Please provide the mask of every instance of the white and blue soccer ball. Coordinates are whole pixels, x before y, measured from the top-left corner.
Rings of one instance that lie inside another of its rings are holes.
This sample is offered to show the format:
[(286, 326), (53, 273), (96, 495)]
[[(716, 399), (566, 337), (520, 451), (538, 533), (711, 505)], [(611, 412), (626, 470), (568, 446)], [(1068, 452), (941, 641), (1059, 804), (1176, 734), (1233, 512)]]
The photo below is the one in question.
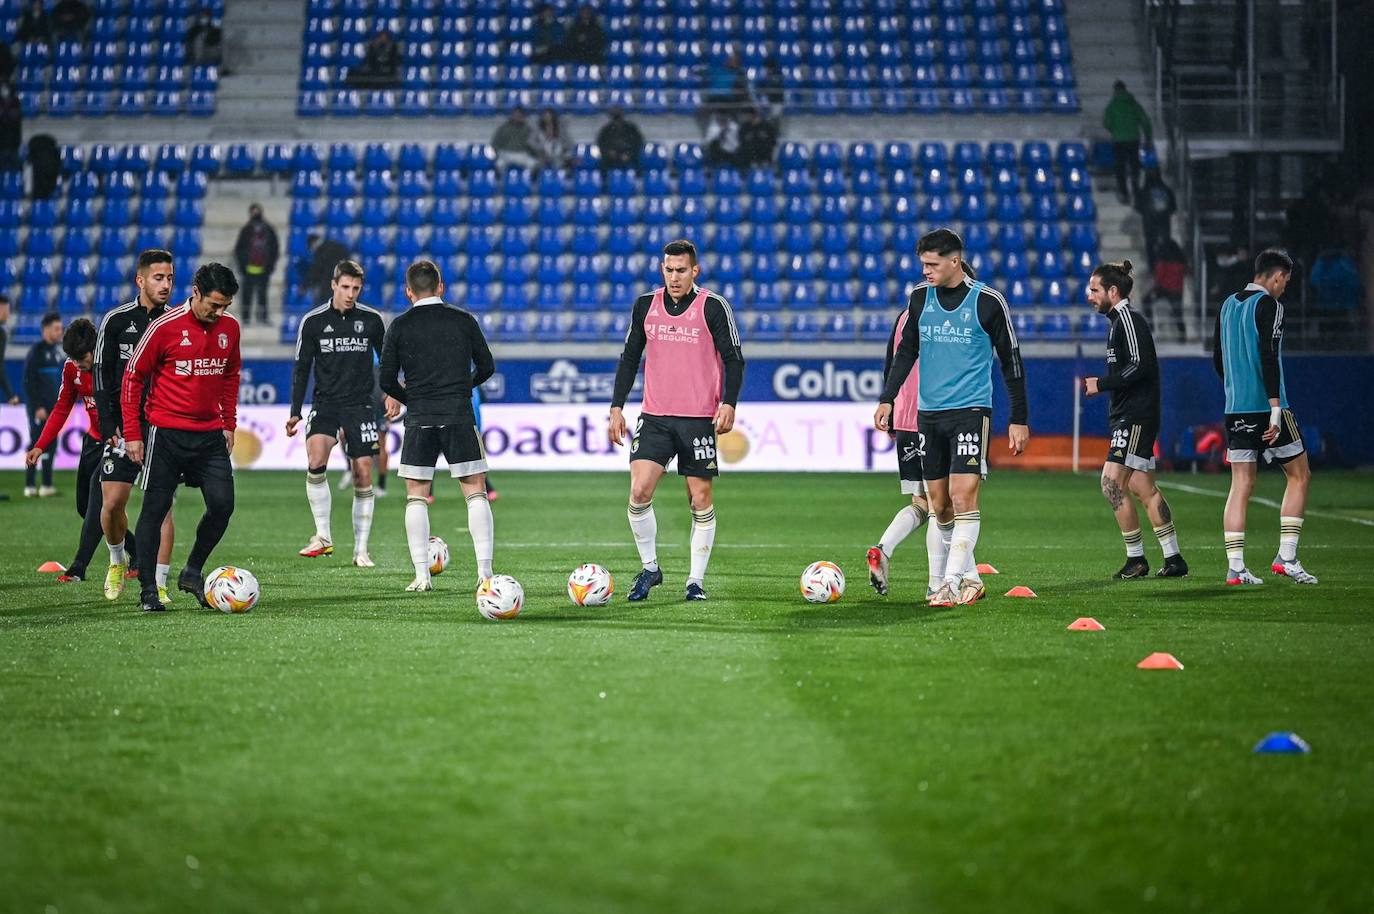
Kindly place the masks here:
[(587, 563), (577, 567), (569, 576), (567, 590), (569, 598), (575, 605), (585, 607), (596, 607), (608, 605), (614, 592), (614, 580), (610, 572), (604, 567), (594, 563)]
[(494, 621), (513, 619), (519, 614), (523, 606), (524, 595), (522, 586), (516, 579), (508, 575), (498, 574), (482, 582), (476, 593), (476, 600), (478, 611), (484, 618)]

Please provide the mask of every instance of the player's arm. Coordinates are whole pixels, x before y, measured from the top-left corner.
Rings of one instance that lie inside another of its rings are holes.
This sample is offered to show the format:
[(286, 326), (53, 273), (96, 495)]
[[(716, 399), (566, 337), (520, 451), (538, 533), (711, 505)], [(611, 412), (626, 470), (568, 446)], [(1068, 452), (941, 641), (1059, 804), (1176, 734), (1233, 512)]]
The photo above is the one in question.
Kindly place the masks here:
[(315, 328), (317, 323), (308, 317), (299, 326), (292, 377), (291, 407), (286, 425), (287, 437), (293, 436), (302, 417), (304, 399), (312, 370), (317, 346)]
[(7, 402), (18, 402), (18, 398), (11, 386), (5, 366), (5, 352), (8, 341), (7, 332), (0, 326), (0, 401)]
[(235, 340), (235, 344), (229, 355), (223, 377), (220, 401), (222, 424), (225, 433), (226, 449), (232, 453), (235, 437), (234, 432), (237, 425), (237, 410), (241, 371), (241, 345), (239, 340)]
[(627, 434), (627, 427), (623, 414), (624, 403), (633, 387), (647, 342), (644, 324), (652, 297), (645, 295), (636, 300), (623, 349), (618, 361), (612, 399), (610, 407), (608, 433), (611, 440), (617, 446), (623, 443)]
[(885, 385), (879, 403), (890, 408), (919, 357), (919, 325), (925, 299), (924, 292), (918, 293), (914, 291), (909, 299), (907, 320), (900, 338), (895, 348), (887, 374)]
[(102, 439), (109, 442), (120, 432), (115, 421), (115, 406), (120, 396), (121, 379), (118, 373), (120, 327), (111, 327), (113, 316), (103, 321), (98, 335), (92, 372), (94, 395), (100, 422), (100, 434)]
[(136, 347), (126, 366), (120, 389), (121, 407), (123, 422), (122, 434), (125, 441), (126, 454), (135, 464), (141, 464), (143, 457), (142, 422), (143, 396), (149, 380), (161, 358), (163, 327), (150, 327)]
[(1261, 373), (1267, 399), (1271, 408), (1269, 425), (1262, 437), (1266, 443), (1271, 443), (1277, 439), (1280, 432), (1281, 412), (1281, 374), (1279, 360), (1279, 353), (1283, 330), (1283, 306), (1269, 295), (1264, 295), (1257, 304), (1255, 314), (1256, 327), (1258, 335)]
[(745, 364), (736, 323), (729, 303), (722, 299), (710, 298), (705, 309), (705, 318), (716, 348), (722, 360), (724, 374), (722, 396), (715, 419), (716, 430), (721, 433), (730, 431), (734, 423), (735, 410), (742, 387)]
[(399, 403), (406, 404), (406, 390), (399, 380), (399, 338), (403, 330), (394, 323), (385, 336), (379, 369), (379, 385), (383, 392)]
[(1029, 439), (1028, 411), (1024, 365), (1006, 301), (1001, 295), (985, 289), (979, 296), (978, 309), (980, 323), (990, 338), (999, 360), (1010, 406), (1009, 427), (1009, 450), (1018, 455), (1023, 452)]
[(486, 341), (479, 322), (469, 315), (470, 327), (469, 331), (470, 335), (473, 364), (473, 371), (471, 377), (471, 386), (475, 390), (495, 373), (495, 365), (494, 358)]
[(64, 426), (76, 402), (78, 379), (78, 369), (75, 363), (69, 360), (64, 365), (57, 400), (44, 425), (38, 438), (26, 455), (26, 463), (30, 466), (36, 465), (42, 453), (54, 442)]
[(1221, 310), (1219, 307), (1214, 327), (1212, 354), (1212, 360), (1214, 369), (1218, 377), (1224, 381), (1225, 375), (1222, 348), (1222, 319)]

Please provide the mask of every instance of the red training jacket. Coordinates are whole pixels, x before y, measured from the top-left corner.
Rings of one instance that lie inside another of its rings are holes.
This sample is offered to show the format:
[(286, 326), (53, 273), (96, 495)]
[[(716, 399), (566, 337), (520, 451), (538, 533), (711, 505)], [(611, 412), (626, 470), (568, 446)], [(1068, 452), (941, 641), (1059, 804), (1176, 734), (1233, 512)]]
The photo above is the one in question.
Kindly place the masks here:
[(123, 431), (126, 440), (137, 441), (144, 437), (140, 421), (129, 421), (129, 417), (139, 417), (155, 427), (194, 431), (235, 430), (240, 370), (240, 327), (236, 319), (226, 313), (213, 324), (202, 323), (192, 313), (188, 303), (168, 311), (149, 325), (128, 362), (121, 389), (121, 404), (125, 419)]
[(100, 442), (99, 429), (99, 419), (93, 392), (93, 376), (91, 372), (82, 370), (69, 358), (64, 365), (57, 401), (49, 415), (38, 439), (34, 446), (46, 451), (65, 425), (78, 397), (82, 400), (88, 416), (88, 437)]

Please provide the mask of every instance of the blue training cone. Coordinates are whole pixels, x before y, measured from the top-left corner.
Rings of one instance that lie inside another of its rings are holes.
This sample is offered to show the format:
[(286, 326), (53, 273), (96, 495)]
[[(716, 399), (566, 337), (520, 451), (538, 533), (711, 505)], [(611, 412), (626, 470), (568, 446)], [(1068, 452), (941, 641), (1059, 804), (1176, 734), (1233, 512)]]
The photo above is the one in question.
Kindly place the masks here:
[(1303, 754), (1311, 752), (1310, 747), (1300, 736), (1292, 732), (1275, 732), (1269, 734), (1256, 745), (1253, 751), (1257, 753), (1270, 753)]

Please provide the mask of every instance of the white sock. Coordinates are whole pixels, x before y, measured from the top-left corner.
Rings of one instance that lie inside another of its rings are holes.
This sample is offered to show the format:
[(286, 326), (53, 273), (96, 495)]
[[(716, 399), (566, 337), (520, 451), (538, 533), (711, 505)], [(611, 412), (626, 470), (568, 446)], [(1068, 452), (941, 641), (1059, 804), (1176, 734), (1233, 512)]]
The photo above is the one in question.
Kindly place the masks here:
[(879, 541), (879, 545), (886, 556), (891, 557), (896, 547), (926, 521), (927, 514), (914, 505), (907, 505), (896, 514)]
[(1139, 528), (1132, 531), (1122, 533), (1123, 540), (1125, 544), (1126, 554), (1128, 558), (1144, 556), (1143, 537), (1141, 529)]
[(938, 521), (927, 528), (926, 540), (929, 566), (928, 589), (933, 591), (939, 589), (943, 582), (943, 574), (947, 559), (954, 523), (943, 524)]
[(408, 496), (404, 514), (407, 541), (417, 580), (424, 581), (430, 580), (428, 543), (430, 535), (430, 529), (427, 504), (423, 496)]
[(370, 486), (366, 488), (355, 488), (352, 509), (352, 517), (354, 540), (354, 554), (366, 553), (371, 529), (375, 504), (374, 489)]
[(156, 583), (159, 587), (166, 587), (170, 569), (170, 564), (157, 564), (155, 569)]
[(128, 560), (127, 555), (126, 548), (122, 540), (119, 544), (113, 544), (107, 543), (110, 554), (110, 564), (115, 565), (126, 564)]
[(1304, 520), (1302, 516), (1281, 516), (1280, 521), (1281, 528), (1279, 540), (1279, 554), (1282, 561), (1287, 562), (1297, 561), (1297, 550)]
[(956, 513), (946, 566), (944, 580), (946, 584), (957, 585), (962, 578), (977, 541), (980, 528), (980, 512), (976, 511)]
[(974, 580), (981, 584), (982, 582), (981, 576), (977, 569), (977, 563), (972, 549), (970, 549), (968, 555), (968, 559), (963, 576), (965, 580)]
[(1224, 531), (1224, 541), (1228, 564), (1228, 571), (1239, 572), (1245, 568), (1244, 553), (1245, 531)]
[(327, 542), (332, 542), (330, 522), (332, 499), (326, 473), (315, 474), (307, 473), (306, 492), (316, 528), (316, 535)]
[(1153, 531), (1161, 547), (1162, 552), (1166, 559), (1179, 553), (1178, 540), (1174, 523), (1170, 521), (1158, 527), (1154, 527)]
[(709, 506), (701, 511), (693, 510), (690, 540), (691, 554), (688, 582), (702, 585), (713, 546), (716, 530), (716, 521), (713, 507)]
[(467, 497), (468, 528), (473, 544), (479, 579), (484, 580), (492, 576), (494, 533), (494, 520), (488, 497), (485, 492), (479, 492)]
[(656, 559), (656, 543), (657, 523), (651, 502), (641, 505), (630, 502), (628, 510), (628, 518), (632, 533), (643, 567), (651, 571), (658, 571), (658, 566)]

